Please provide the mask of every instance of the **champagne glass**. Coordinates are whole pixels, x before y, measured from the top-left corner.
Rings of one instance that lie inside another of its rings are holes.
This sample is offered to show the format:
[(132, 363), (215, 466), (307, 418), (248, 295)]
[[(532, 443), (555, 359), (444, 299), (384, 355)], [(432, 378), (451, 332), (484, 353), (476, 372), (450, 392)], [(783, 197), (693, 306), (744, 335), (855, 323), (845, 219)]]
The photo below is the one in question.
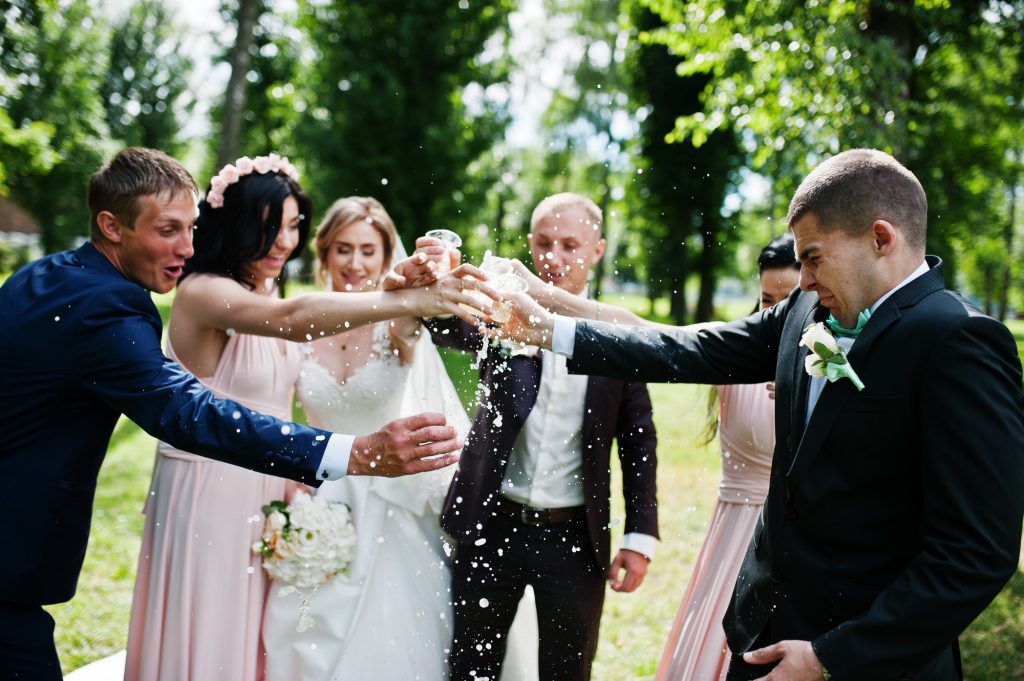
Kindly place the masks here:
[(462, 241), (458, 234), (450, 230), (444, 229), (434, 229), (425, 233), (425, 236), (439, 241), (441, 246), (446, 250), (446, 257), (438, 261), (437, 260), (436, 275), (441, 276), (450, 272), (452, 263), (454, 259), (453, 251), (457, 250), (462, 245)]

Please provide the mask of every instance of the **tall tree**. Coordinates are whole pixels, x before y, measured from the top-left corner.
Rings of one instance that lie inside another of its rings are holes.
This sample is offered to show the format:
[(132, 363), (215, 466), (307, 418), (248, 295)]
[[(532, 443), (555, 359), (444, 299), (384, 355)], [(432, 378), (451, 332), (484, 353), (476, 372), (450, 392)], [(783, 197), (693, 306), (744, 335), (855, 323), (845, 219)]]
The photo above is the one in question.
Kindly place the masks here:
[(104, 112), (97, 85), (101, 81), (107, 65), (105, 32), (87, 0), (10, 0), (0, 13), (4, 18), (0, 59), (4, 110), (12, 123), (10, 128), (30, 137), (30, 143), (17, 145), (34, 153), (34, 160), (4, 157), (9, 195), (35, 218), (41, 229), (44, 250), (56, 251), (88, 235), (88, 212), (85, 197), (87, 182), (104, 157), (107, 135)]
[[(659, 44), (639, 43), (629, 61), (630, 82), (633, 98), (645, 113), (640, 125), (640, 142), (643, 172), (634, 183), (641, 189), (639, 205), (647, 212), (645, 236), (649, 250), (648, 279), (652, 292), (668, 292), (671, 301), (670, 314), (677, 323), (684, 324), (688, 317), (685, 289), (687, 276), (694, 269), (698, 275), (699, 289), (694, 315), (697, 322), (712, 319), (714, 291), (727, 242), (733, 239), (733, 232), (725, 229), (722, 211), (725, 195), (744, 160), (735, 135), (728, 125), (715, 129), (698, 147), (693, 140), (675, 134), (676, 118), (694, 114), (703, 108), (702, 98), (710, 77), (703, 74), (693, 74), (680, 78), (676, 73), (683, 61)], [(641, 6), (632, 5), (631, 12), (636, 30), (641, 33), (655, 30), (663, 24), (661, 18)]]
[(216, 167), (219, 168), (226, 164), (234, 162), (240, 155), (240, 145), (246, 94), (246, 81), (250, 68), (255, 27), (259, 16), (264, 10), (263, 0), (239, 0), (233, 14), (236, 31), (234, 45), (230, 54), (231, 73), (226, 91), (224, 104), (222, 108), (216, 154)]
[(183, 123), (182, 115), (190, 112), (194, 102), (188, 97), (188, 77), (192, 69), (192, 62), (182, 51), (181, 32), (164, 0), (142, 0), (132, 4), (123, 18), (115, 24), (110, 43), (110, 63), (99, 90), (106, 108), (106, 120), (111, 136), (128, 146), (142, 146), (161, 149), (175, 156), (182, 148), (180, 132)]
[(309, 67), (308, 100), (296, 137), (302, 151), (297, 155), (319, 206), (347, 194), (373, 194), (383, 201), (407, 243), (432, 227), (460, 227), (462, 232), (474, 224), (473, 217), (462, 210), (461, 197), (483, 192), (486, 188), (467, 186), (467, 167), (502, 136), (507, 119), (502, 98), (492, 87), (508, 78), (505, 54), (507, 16), (512, 4), (510, 0), (473, 1), (427, 0), (412, 4), (398, 0), (337, 0), (300, 3), (303, 25), (314, 51)]
[[(1010, 130), (1017, 140), (1021, 137), (1020, 83), (1008, 81), (1023, 27), (1021, 3), (981, 0), (952, 3), (942, 0), (838, 0), (834, 2), (697, 0), (683, 4), (667, 0), (642, 0), (664, 18), (666, 27), (652, 33), (682, 59), (680, 75), (709, 74), (703, 109), (678, 120), (676, 133), (701, 145), (712, 131), (727, 125), (737, 126), (755, 170), (772, 178), (775, 196), (790, 196), (800, 178), (823, 157), (846, 147), (869, 146), (890, 151), (919, 175), (931, 200), (929, 249), (946, 257), (949, 281), (956, 281), (958, 252), (984, 243), (976, 238), (980, 224), (993, 223), (993, 210), (1005, 217), (1009, 200), (1004, 181), (1005, 140), (976, 135), (977, 130)], [(986, 207), (980, 213), (964, 210), (971, 205)]]

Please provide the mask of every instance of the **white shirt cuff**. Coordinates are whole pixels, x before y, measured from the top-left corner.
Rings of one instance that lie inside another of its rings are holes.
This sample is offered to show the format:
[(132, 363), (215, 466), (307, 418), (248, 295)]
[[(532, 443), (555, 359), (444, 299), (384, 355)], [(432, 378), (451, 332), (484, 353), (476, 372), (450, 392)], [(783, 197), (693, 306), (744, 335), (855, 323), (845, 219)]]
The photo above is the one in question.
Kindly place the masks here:
[(621, 543), (621, 548), (633, 551), (644, 555), (647, 559), (652, 561), (654, 557), (657, 541), (655, 537), (649, 535), (638, 533), (625, 533)]
[(348, 467), (355, 436), (336, 433), (329, 437), (316, 479), (323, 481), (336, 480), (346, 475)]
[(571, 359), (573, 355), (576, 330), (576, 322), (575, 318), (555, 315), (553, 320), (552, 341), (552, 351)]

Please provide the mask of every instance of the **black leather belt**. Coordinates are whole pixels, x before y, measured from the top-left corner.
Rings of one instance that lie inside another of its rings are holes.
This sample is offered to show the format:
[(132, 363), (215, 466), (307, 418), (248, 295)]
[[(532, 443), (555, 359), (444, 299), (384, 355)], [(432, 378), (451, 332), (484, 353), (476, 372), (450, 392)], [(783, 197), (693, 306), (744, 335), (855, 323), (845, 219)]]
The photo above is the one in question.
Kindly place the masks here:
[(496, 506), (496, 511), (517, 518), (523, 523), (527, 525), (541, 526), (562, 523), (578, 518), (585, 518), (586, 511), (583, 505), (571, 507), (546, 509), (540, 509), (518, 503), (507, 498), (502, 497)]

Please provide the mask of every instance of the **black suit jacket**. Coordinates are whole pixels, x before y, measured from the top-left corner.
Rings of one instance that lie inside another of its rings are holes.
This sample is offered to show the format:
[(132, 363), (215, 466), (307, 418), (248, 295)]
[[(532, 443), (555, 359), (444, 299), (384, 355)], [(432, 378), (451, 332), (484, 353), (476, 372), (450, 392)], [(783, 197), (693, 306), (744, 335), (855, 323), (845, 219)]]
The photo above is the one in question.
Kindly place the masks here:
[[(582, 428), (583, 462), (583, 482), (588, 529), (597, 564), (607, 568), (610, 558), (610, 452), (613, 438), (617, 438), (625, 500), (625, 531), (658, 537), (656, 490), (656, 438), (649, 395), (645, 384), (594, 376), (588, 379)], [(504, 360), (494, 348), (480, 364), (480, 380), (489, 409), (482, 405), (475, 416), (441, 518), (442, 527), (459, 542), (471, 542), (480, 537), (493, 512), (511, 450), (537, 398), (541, 373), (541, 357), (514, 356)], [(474, 353), (485, 341), (475, 328), (455, 318), (446, 320), (430, 320), (427, 324), (435, 344)]]
[(1013, 338), (1004, 325), (982, 314), (958, 295), (943, 289), (940, 260), (929, 257), (930, 271), (897, 291), (876, 310), (847, 357), (866, 386), (859, 393), (847, 379), (827, 384), (804, 428), (809, 379), (804, 370), (805, 349), (798, 343), (805, 327), (828, 316), (815, 295), (796, 291), (780, 305), (736, 322), (695, 333), (661, 333), (586, 323), (578, 324), (571, 371), (598, 372), (640, 380), (715, 383), (750, 383), (774, 379), (777, 385), (776, 444), (768, 499), (747, 552), (724, 623), (731, 651), (746, 652), (767, 625), (771, 640), (809, 639), (834, 680), (951, 679), (960, 676), (956, 637), (988, 604), (1017, 568), (1024, 506), (1024, 416), (1021, 393), (1021, 368)]
[(78, 249), (46, 257), (16, 272), (0, 290), (0, 495), (9, 514), (0, 569), (0, 600), (34, 605), (64, 602), (73, 596), (86, 549), (97, 475), (116, 421), (122, 412), (152, 435), (176, 447), (269, 474), (289, 477), (314, 485), (326, 441), (327, 432), (293, 424), (282, 433), (284, 423), (227, 400), (218, 400), (194, 377), (161, 353), (161, 320), (148, 292), (119, 274), (90, 243)]

